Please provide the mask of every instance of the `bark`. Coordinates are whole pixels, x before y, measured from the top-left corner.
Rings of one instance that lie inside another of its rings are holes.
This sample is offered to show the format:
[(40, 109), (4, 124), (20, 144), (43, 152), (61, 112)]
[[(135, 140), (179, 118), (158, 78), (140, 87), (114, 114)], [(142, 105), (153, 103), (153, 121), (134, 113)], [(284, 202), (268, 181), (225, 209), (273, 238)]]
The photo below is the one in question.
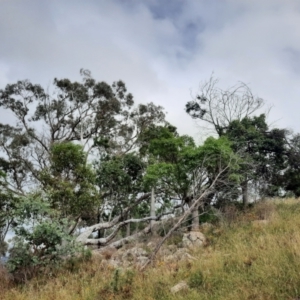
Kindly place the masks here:
[(113, 242), (106, 247), (112, 247), (117, 249), (122, 247), (126, 244), (131, 243), (129, 242), (134, 241), (138, 238), (142, 236), (150, 233), (151, 231), (151, 225), (149, 225), (141, 231), (134, 234), (130, 236), (124, 238), (117, 241)]
[(138, 238), (148, 234), (152, 232), (153, 227), (156, 227), (165, 221), (154, 221), (153, 224), (152, 228), (150, 224), (142, 230), (138, 232), (137, 232), (132, 235), (111, 243), (108, 245), (101, 248), (102, 252), (105, 249), (114, 248), (118, 249), (129, 243), (133, 241), (136, 241)]
[[(156, 218), (155, 217), (155, 199), (154, 188), (152, 188), (151, 193), (151, 198), (150, 213), (150, 217)], [(153, 220), (152, 221), (151, 219), (150, 224), (151, 229), (153, 226), (155, 221)]]
[(69, 235), (73, 234), (73, 233), (77, 227), (77, 226), (81, 220), (81, 218), (79, 215), (75, 220), (74, 224), (70, 226), (70, 228), (68, 230), (68, 234), (71, 234)]
[[(85, 241), (87, 241), (89, 236), (94, 232), (99, 230), (112, 228), (113, 227), (122, 223), (123, 225), (128, 223), (126, 223), (122, 222), (122, 220), (123, 216), (128, 214), (133, 207), (149, 197), (151, 193), (147, 193), (136, 199), (136, 200), (132, 205), (123, 210), (123, 214), (115, 217), (112, 221), (103, 223), (98, 223), (89, 227), (86, 228), (76, 239), (76, 241), (80, 243), (85, 244)], [(94, 239), (97, 240), (102, 240), (100, 239)], [(95, 244), (99, 244), (97, 243), (92, 243)]]
[[(91, 233), (97, 230), (100, 226), (100, 224), (96, 224), (99, 225), (97, 228), (92, 231), (87, 231), (81, 234), (77, 237), (76, 241), (79, 242), (83, 243), (85, 245), (95, 245), (104, 246), (106, 245), (113, 240), (113, 239), (117, 234), (119, 232), (120, 228), (128, 224), (133, 223), (138, 223), (148, 221), (154, 219), (151, 217), (144, 217), (146, 218), (138, 219), (131, 219), (121, 222), (118, 223), (115, 227), (112, 233), (108, 236), (104, 238), (94, 239), (96, 238), (90, 239), (88, 238)], [(129, 237), (128, 236), (129, 240), (131, 237), (139, 234), (139, 232)], [(103, 226), (108, 226), (108, 223), (104, 223)], [(157, 220), (157, 217), (153, 218)]]
[(195, 206), (192, 211), (192, 222), (191, 231), (199, 231), (199, 204)]
[[(149, 221), (156, 221), (160, 220), (164, 216), (169, 215), (174, 213), (176, 209), (181, 208), (181, 205), (177, 205), (172, 210), (153, 217), (147, 217), (139, 219), (130, 219), (122, 221), (116, 221), (116, 217), (112, 222), (108, 222), (94, 225), (89, 227), (82, 233), (76, 238), (76, 241), (85, 245), (97, 245), (102, 247), (108, 245), (114, 247), (113, 245), (118, 245), (119, 241), (113, 242), (112, 241), (122, 227), (132, 223), (139, 223)], [(100, 238), (96, 239), (95, 238), (91, 239), (88, 238), (92, 233), (98, 230), (105, 228), (113, 228), (113, 232), (107, 237)], [(120, 240), (121, 241), (130, 241), (134, 240), (138, 237), (146, 232), (151, 231), (151, 224), (141, 231), (137, 231), (132, 235)], [(152, 226), (160, 223), (158, 222), (154, 222)]]
[[(126, 237), (129, 237), (131, 234), (131, 225), (129, 222), (126, 227)], [(130, 220), (130, 213), (128, 216)]]

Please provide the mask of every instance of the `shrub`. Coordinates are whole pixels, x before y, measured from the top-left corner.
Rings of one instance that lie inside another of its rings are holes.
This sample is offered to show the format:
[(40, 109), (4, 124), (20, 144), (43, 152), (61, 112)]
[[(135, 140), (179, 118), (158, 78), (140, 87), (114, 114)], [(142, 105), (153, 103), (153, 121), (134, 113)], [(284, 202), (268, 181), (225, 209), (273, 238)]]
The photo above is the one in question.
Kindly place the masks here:
[(189, 278), (188, 283), (190, 287), (190, 288), (194, 288), (197, 289), (202, 286), (203, 282), (204, 282), (204, 278), (203, 273), (199, 270), (196, 271), (192, 273), (191, 274)]
[(82, 246), (75, 243), (74, 237), (70, 236), (66, 230), (69, 226), (67, 219), (58, 218), (54, 211), (49, 208), (48, 204), (37, 198), (33, 197), (24, 200), (18, 207), (19, 213), (15, 223), (14, 230), (16, 235), (12, 240), (13, 245), (10, 251), (10, 256), (7, 265), (9, 270), (13, 275), (16, 282), (25, 282), (50, 267), (52, 268), (58, 266), (60, 261), (77, 255), (82, 250)]
[(230, 204), (232, 205), (228, 205), (223, 208), (222, 213), (223, 218), (226, 224), (231, 225), (238, 220), (239, 216), (241, 215), (241, 211), (240, 209), (235, 206), (237, 205)]

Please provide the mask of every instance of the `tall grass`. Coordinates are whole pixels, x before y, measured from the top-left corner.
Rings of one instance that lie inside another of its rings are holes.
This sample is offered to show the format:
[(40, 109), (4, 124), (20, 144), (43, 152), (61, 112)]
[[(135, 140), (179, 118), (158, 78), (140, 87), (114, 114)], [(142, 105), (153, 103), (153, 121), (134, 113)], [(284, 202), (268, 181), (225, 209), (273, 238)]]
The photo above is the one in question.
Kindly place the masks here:
[[(210, 228), (206, 234), (210, 244), (202, 249), (196, 250), (191, 254), (197, 259), (190, 261), (165, 263), (158, 260), (155, 266), (148, 269), (144, 272), (136, 270), (114, 270), (96, 256), (90, 261), (80, 265), (76, 268), (67, 268), (55, 274), (50, 274), (41, 278), (37, 278), (22, 286), (6, 286), (0, 285), (0, 299), (9, 300), (35, 300), (118, 299), (205, 299), (294, 299), (300, 298), (300, 202), (295, 200), (287, 201), (270, 201), (258, 204), (245, 213), (231, 211), (229, 220), (224, 219), (218, 227)], [(174, 295), (170, 294), (170, 288), (182, 280), (187, 282), (190, 288)], [(252, 222), (258, 219), (265, 219), (269, 222)]]

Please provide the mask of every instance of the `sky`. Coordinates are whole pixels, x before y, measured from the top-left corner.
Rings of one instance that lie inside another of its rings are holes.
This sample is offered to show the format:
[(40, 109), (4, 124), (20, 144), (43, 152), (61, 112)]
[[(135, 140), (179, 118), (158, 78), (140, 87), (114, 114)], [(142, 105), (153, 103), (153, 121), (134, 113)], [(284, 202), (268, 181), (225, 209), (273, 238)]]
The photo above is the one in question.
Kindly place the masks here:
[[(269, 121), (273, 127), (288, 128), (300, 133), (299, 113), (300, 109), (300, 1), (295, 0), (138, 0), (12, 0), (0, 0), (0, 90), (6, 85), (26, 78), (47, 88), (55, 78), (68, 78), (72, 80), (80, 80), (79, 69), (89, 69), (95, 79), (109, 83), (120, 79), (124, 81), (137, 103), (153, 102), (164, 107), (167, 112), (167, 120), (176, 126), (181, 134), (190, 134), (201, 140), (202, 130), (184, 111), (185, 104), (197, 93), (200, 84), (209, 79), (211, 75), (219, 79), (219, 87), (225, 89), (241, 81), (249, 85), (254, 95), (263, 98), (272, 109), (269, 115)], [(7, 113), (0, 110), (0, 122), (9, 120)]]

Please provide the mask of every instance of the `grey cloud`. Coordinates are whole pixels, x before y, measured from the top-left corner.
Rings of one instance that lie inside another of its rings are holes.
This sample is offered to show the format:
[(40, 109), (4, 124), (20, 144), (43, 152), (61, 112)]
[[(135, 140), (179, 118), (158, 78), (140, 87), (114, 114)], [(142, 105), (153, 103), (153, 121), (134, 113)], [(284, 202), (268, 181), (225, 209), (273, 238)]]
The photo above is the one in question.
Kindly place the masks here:
[(0, 18), (0, 89), (7, 83), (26, 78), (47, 86), (54, 77), (68, 77), (74, 80), (79, 79), (79, 68), (89, 68), (96, 79), (104, 80), (110, 83), (114, 80), (123, 79), (135, 96), (137, 102), (146, 102), (153, 101), (166, 107), (169, 120), (177, 125), (181, 133), (190, 133), (195, 135), (198, 130), (184, 111), (184, 104), (190, 100), (190, 91), (196, 93), (199, 82), (209, 78), (212, 72), (221, 79), (220, 85), (225, 88), (234, 84), (239, 80), (249, 83), (254, 92), (275, 105), (270, 115), (271, 120), (278, 120), (277, 125), (291, 127), (299, 131), (298, 116), (300, 105), (298, 98), (300, 92), (299, 83), (300, 65), (299, 61), (300, 33), (297, 29), (300, 25), (299, 10), (300, 3), (296, 0), (250, 0), (212, 0), (208, 1), (178, 0), (170, 1), (148, 0), (144, 1), (124, 0), (101, 1), (89, 0), (84, 1), (32, 0), (9, 0), (1, 3)]
[(300, 74), (300, 48), (296, 49), (287, 47), (289, 48), (284, 49), (283, 51), (285, 55), (287, 65), (297, 74)]

